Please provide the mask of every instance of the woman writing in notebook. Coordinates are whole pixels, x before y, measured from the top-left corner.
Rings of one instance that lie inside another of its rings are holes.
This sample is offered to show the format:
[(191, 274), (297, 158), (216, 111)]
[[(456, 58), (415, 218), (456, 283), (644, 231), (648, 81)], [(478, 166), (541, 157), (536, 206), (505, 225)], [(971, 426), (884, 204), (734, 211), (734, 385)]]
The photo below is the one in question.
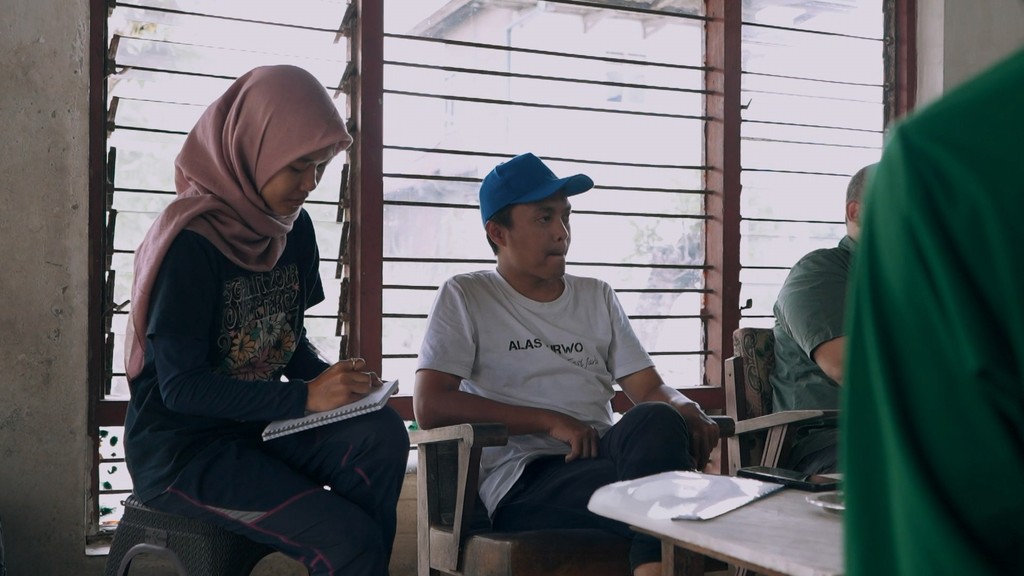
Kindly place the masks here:
[(303, 563), (312, 575), (386, 575), (396, 526), (396, 507), (408, 453), (408, 436), (400, 416), (389, 408), (263, 442), (261, 432), (269, 421), (334, 409), (360, 399), (380, 383), (359, 358), (328, 365), (305, 338), (304, 312), (324, 299), (313, 226), (302, 205), (319, 180), (327, 163), (352, 142), (325, 87), (306, 71), (288, 65), (257, 68), (241, 77), (204, 112), (186, 139), (175, 165), (176, 198), (155, 222), (137, 252), (126, 348), (126, 370), (132, 393), (125, 429), (126, 457), (137, 497), (153, 508), (209, 521), (272, 547)]

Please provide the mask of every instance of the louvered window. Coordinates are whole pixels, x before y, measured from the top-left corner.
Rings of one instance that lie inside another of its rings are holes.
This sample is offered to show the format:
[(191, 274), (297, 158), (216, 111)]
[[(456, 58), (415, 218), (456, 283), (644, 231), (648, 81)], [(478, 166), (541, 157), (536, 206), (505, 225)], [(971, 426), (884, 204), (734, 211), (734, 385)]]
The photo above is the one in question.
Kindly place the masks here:
[(479, 182), (496, 163), (528, 150), (545, 159), (557, 175), (585, 172), (596, 181), (595, 190), (574, 198), (568, 273), (604, 278), (616, 288), (636, 330), (669, 382), (678, 386), (699, 385), (703, 355), (701, 305), (704, 282), (703, 50), (704, 20), (700, 2), (626, 2), (520, 1), (425, 3), (418, 0), (390, 0), (385, 4), (384, 87), (384, 371), (411, 377), (427, 313), (438, 285), (455, 273), (494, 267), (495, 260), (487, 243), (477, 207)]
[(860, 168), (880, 159), (886, 110), (884, 17), (882, 0), (835, 0), (820, 2), (765, 1), (744, 3), (742, 33), (742, 111), (741, 302), (748, 305), (742, 325), (772, 326), (774, 299), (792, 264), (812, 249), (835, 247), (845, 234), (844, 213), (846, 189), (851, 176)]
[[(209, 103), (219, 96), (236, 77), (257, 66), (271, 64), (294, 64), (311, 71), (333, 94), (342, 117), (349, 117), (346, 83), (350, 57), (349, 34), (354, 14), (347, 2), (296, 0), (292, 2), (259, 1), (140, 0), (136, 2), (112, 2), (108, 19), (106, 129), (107, 133), (104, 312), (104, 393), (97, 412), (102, 460), (98, 474), (101, 523), (119, 517), (119, 502), (131, 488), (120, 443), (125, 405), (129, 393), (124, 374), (124, 335), (130, 304), (134, 252), (157, 215), (174, 197), (174, 160), (189, 130)], [(346, 157), (331, 162), (320, 184), (304, 206), (315, 222), (326, 300), (308, 312), (306, 326), (310, 339), (330, 360), (345, 355), (348, 281), (346, 264), (348, 188)]]

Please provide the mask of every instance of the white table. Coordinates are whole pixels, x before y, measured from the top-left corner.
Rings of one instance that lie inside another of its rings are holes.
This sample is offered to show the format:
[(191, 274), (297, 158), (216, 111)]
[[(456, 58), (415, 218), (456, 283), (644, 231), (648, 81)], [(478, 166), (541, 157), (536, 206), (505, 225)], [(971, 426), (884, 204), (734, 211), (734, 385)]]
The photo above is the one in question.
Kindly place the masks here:
[[(704, 520), (675, 520), (651, 517), (643, 506), (630, 505), (624, 494), (607, 491), (614, 486), (597, 491), (588, 506), (595, 513), (626, 523), (638, 531), (653, 535), (662, 541), (663, 551), (671, 555), (679, 548), (695, 552), (764, 574), (803, 576), (834, 576), (843, 574), (842, 520), (839, 514), (814, 506), (807, 501), (808, 492), (784, 489), (712, 519)], [(675, 573), (671, 558), (666, 558), (664, 574), (669, 575)]]

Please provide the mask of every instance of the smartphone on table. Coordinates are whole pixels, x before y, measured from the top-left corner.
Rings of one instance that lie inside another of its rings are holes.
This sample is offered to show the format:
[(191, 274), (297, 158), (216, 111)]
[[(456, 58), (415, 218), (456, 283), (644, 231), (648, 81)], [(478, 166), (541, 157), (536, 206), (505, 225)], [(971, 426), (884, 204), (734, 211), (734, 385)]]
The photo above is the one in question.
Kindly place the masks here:
[(737, 469), (737, 476), (778, 483), (801, 490), (816, 492), (838, 490), (840, 486), (840, 481), (833, 477), (822, 475), (809, 475), (796, 471), (786, 469), (762, 466), (752, 466)]

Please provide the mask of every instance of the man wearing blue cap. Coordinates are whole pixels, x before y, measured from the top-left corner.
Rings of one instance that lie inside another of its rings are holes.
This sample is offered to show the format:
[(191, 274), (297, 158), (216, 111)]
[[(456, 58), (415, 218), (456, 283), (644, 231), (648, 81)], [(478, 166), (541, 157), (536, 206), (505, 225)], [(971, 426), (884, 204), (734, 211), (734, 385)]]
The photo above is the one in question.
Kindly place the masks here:
[[(495, 529), (510, 531), (543, 528), (599, 527), (634, 538), (629, 560), (635, 575), (660, 573), (660, 544), (656, 539), (634, 533), (622, 524), (599, 517), (586, 509), (591, 493), (604, 484), (666, 471), (702, 468), (718, 440), (718, 428), (695, 403), (664, 383), (635, 335), (612, 289), (604, 281), (565, 274), (566, 256), (570, 243), (570, 197), (593, 188), (593, 180), (582, 174), (558, 179), (539, 158), (527, 152), (497, 166), (485, 177), (480, 189), (480, 206), (487, 238), (497, 258), (497, 269), (456, 275), (439, 288), (419, 356), (413, 405), (419, 426), (430, 428), (468, 422), (504, 422), (511, 434), (507, 446), (486, 448), (481, 459), (480, 493)], [(636, 405), (613, 426), (611, 403), (617, 383)]]

